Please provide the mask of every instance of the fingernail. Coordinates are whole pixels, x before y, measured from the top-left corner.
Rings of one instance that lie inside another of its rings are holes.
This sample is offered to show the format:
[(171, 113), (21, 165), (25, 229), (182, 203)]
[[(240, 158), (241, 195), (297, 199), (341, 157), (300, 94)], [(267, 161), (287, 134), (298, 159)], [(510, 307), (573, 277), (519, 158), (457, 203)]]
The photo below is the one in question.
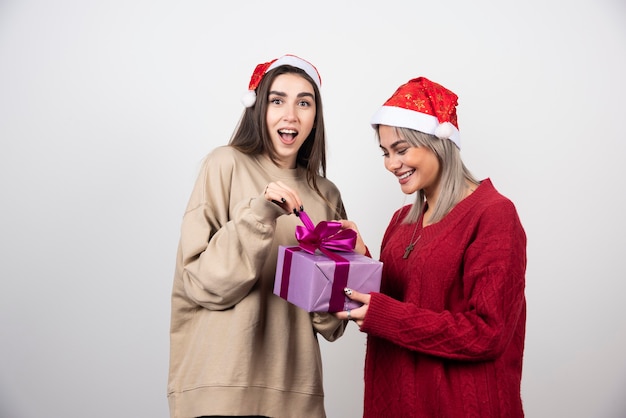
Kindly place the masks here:
[(352, 295), (352, 290), (350, 288), (346, 287), (345, 289), (344, 287), (344, 293), (349, 296)]
[(282, 203), (286, 203), (286, 199), (283, 197), (281, 197), (281, 199)]
[(298, 210), (294, 208), (293, 211), (296, 217), (299, 217), (299, 214)]
[(300, 207), (300, 211), (304, 211), (304, 209), (302, 205)]

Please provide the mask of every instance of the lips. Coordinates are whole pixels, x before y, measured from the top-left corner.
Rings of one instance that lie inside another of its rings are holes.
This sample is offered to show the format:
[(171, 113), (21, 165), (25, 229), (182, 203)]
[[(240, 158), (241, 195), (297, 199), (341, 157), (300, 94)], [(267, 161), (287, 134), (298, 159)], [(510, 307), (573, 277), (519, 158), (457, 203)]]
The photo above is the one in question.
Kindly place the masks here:
[(397, 176), (398, 180), (401, 181), (405, 180), (412, 175), (415, 171), (416, 170), (411, 170), (409, 171)]
[(298, 131), (291, 129), (279, 129), (278, 133), (283, 143), (292, 143), (294, 142), (297, 135), (298, 135)]

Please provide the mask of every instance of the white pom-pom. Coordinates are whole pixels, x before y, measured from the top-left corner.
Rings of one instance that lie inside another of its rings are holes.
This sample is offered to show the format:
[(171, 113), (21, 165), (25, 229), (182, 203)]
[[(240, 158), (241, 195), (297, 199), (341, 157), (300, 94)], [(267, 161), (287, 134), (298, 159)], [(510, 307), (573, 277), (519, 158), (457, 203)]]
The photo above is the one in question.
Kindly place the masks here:
[(450, 122), (445, 122), (440, 124), (439, 124), (435, 130), (435, 136), (439, 138), (440, 139), (448, 139), (452, 136), (454, 131), (453, 126)]
[(248, 90), (241, 98), (241, 103), (247, 108), (251, 107), (255, 104), (256, 100), (256, 94), (254, 90)]

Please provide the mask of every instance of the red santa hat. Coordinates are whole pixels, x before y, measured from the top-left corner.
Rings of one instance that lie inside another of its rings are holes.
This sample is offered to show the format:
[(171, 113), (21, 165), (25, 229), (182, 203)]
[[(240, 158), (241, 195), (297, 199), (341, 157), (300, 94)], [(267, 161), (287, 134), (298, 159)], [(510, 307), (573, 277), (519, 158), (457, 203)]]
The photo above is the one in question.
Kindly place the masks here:
[(460, 150), (460, 136), (457, 119), (456, 108), (458, 100), (457, 95), (444, 87), (423, 77), (417, 77), (400, 86), (394, 93), (374, 115), (371, 120), (371, 124), (375, 129), (379, 125), (384, 125), (407, 128), (436, 136), (441, 139), (450, 139)]
[(303, 70), (310, 76), (319, 88), (321, 88), (321, 76), (315, 67), (309, 62), (294, 55), (288, 54), (281, 57), (265, 63), (258, 64), (253, 73), (249, 85), (248, 90), (241, 99), (242, 103), (245, 107), (252, 107), (256, 100), (256, 89), (267, 72), (277, 67), (284, 65), (289, 65)]

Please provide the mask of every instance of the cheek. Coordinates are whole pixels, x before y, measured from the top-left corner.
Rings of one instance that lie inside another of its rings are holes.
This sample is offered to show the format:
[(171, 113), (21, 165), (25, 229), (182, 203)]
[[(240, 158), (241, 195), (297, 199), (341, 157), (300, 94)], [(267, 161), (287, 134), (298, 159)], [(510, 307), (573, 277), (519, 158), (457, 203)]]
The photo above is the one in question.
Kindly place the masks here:
[(429, 164), (434, 172), (438, 175), (440, 171), (440, 165), (439, 161), (435, 155), (431, 155), (429, 159)]
[(312, 130), (315, 126), (315, 114), (314, 112), (312, 113), (307, 113), (305, 118), (301, 119), (305, 121), (305, 126), (306, 124), (307, 128)]

